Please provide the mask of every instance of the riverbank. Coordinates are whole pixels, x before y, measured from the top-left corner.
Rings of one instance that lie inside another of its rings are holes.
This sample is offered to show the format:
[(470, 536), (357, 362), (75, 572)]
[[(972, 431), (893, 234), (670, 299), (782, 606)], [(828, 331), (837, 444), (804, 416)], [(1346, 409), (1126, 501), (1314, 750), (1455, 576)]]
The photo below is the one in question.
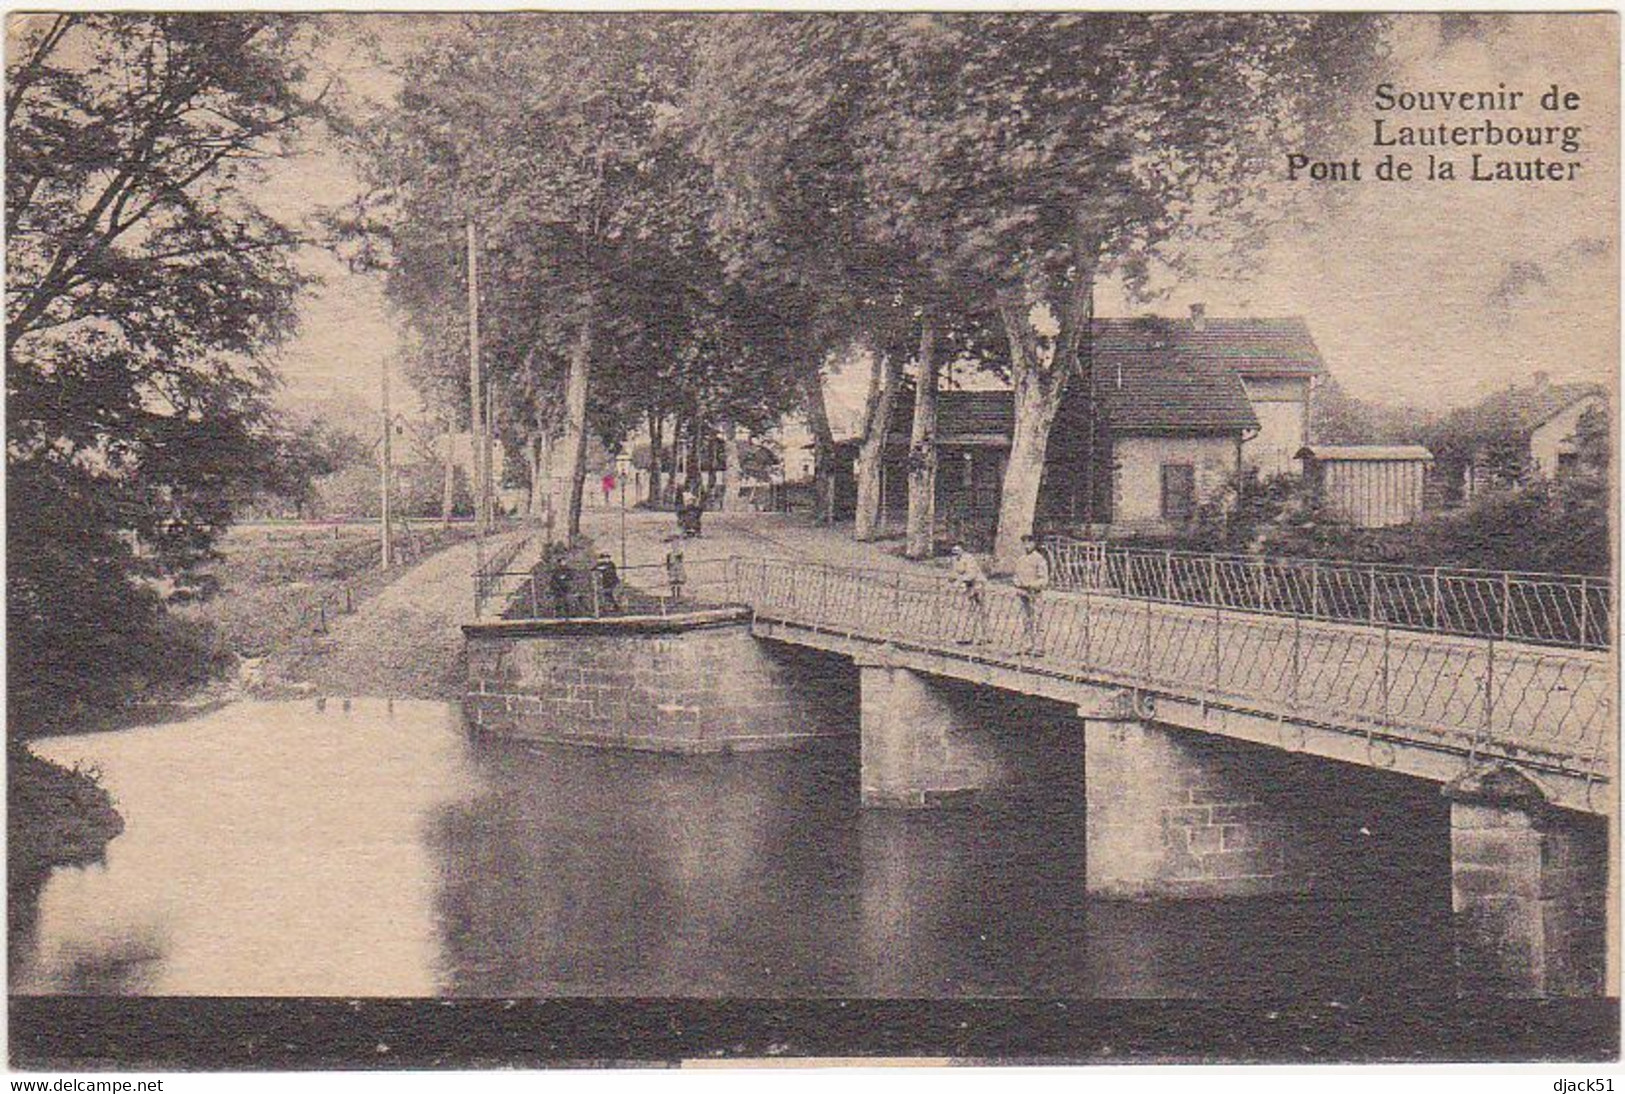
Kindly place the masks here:
[(98, 771), (66, 767), (41, 758), (19, 742), (7, 747), (7, 840), (8, 936), (14, 953), (36, 914), (38, 892), (55, 866), (82, 866), (101, 860), (109, 842), (124, 830), (124, 822), (110, 793), (101, 785)]
[[(249, 528), (233, 530), (221, 544), (221, 558), (204, 571), (219, 584), (210, 599), (171, 608), (179, 625), (207, 633), (196, 654), (210, 660), (196, 675), (210, 677), (188, 694), (147, 693), (114, 710), (83, 710), (69, 720), (27, 727), (27, 736), (78, 734), (199, 716), (245, 695), (301, 693), (329, 682), (323, 670), (332, 645), (331, 633), (351, 612), (365, 612), (375, 597), (404, 582), (396, 598), (413, 597), (428, 565), (431, 587), (443, 576), (449, 581), (443, 596), (431, 591), (427, 600), (445, 603), (451, 628), (461, 619), (450, 607), (450, 574), (474, 569), (471, 527), (414, 529), (406, 567), (386, 573), (378, 569), (379, 543), (368, 528)], [(96, 862), (125, 825), (113, 800), (92, 772), (67, 768), (41, 759), (18, 739), (8, 749), (8, 867), (13, 893), (39, 883), (54, 866)], [(422, 628), (399, 628), (398, 622), (361, 629), (343, 661), (352, 667), (365, 663), (368, 644), (394, 647), (397, 659), (414, 646), (420, 658), (417, 676), (430, 675), (424, 666), (458, 651), (423, 643)], [(386, 681), (376, 695), (412, 694), (411, 688), (391, 692)], [(468, 577), (464, 573), (457, 587), (466, 602)], [(274, 676), (261, 667), (270, 663), (288, 670)], [(448, 551), (454, 558), (436, 568), (430, 565)]]

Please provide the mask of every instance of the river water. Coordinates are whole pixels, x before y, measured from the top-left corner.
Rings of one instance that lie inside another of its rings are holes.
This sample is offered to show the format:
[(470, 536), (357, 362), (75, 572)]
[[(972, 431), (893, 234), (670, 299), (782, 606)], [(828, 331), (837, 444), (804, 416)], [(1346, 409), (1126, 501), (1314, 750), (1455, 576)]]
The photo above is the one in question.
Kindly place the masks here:
[(470, 739), (456, 707), (435, 702), (241, 703), (185, 722), (35, 742), (44, 757), (97, 767), (128, 823), (100, 865), (58, 869), (14, 920), (10, 986), (17, 993), (408, 996), (1062, 996), (1108, 998), (1416, 999), (1448, 990), (1448, 870), (1437, 839), (1414, 823), (1429, 799), (1377, 795), (1340, 806), (1368, 850), (1336, 898), (1145, 903), (1086, 900), (1081, 762), (1058, 764), (1055, 780), (1000, 809), (904, 814), (859, 809), (856, 742), (790, 753), (673, 758)]

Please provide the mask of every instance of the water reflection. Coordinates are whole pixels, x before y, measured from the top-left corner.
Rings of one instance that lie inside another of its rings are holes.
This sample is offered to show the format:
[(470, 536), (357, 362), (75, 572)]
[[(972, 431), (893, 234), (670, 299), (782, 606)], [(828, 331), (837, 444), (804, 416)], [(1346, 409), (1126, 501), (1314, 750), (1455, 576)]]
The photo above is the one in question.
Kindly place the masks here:
[[(1102, 903), (1085, 900), (1081, 756), (1068, 723), (1023, 725), (1053, 751), (1053, 777), (997, 810), (914, 814), (860, 810), (855, 742), (792, 753), (678, 758), (467, 739), (455, 709), (439, 704), (355, 702), (349, 712), (307, 704), (244, 704), (188, 723), (42, 742), (42, 755), (99, 765), (128, 823), (101, 866), (57, 871), (44, 886), (29, 943), (12, 951), (15, 992), (539, 996), (1304, 996), (1413, 995), (1424, 970), (1449, 968), (1439, 913), (1448, 873), (1363, 871), (1373, 886), (1346, 885), (1336, 901)], [(1414, 862), (1438, 851), (1408, 831), (1384, 860)], [(1377, 825), (1371, 806), (1344, 801), (1349, 824)], [(1404, 829), (1405, 803), (1389, 794), (1382, 824)]]

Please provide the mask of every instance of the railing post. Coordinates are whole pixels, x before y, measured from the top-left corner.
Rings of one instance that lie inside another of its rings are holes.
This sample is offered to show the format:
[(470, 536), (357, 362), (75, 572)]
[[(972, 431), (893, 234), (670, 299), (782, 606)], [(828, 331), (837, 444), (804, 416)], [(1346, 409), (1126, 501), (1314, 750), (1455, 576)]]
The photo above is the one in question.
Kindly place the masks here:
[(1215, 604), (1213, 615), (1213, 633), (1212, 654), (1213, 668), (1210, 692), (1214, 697), (1218, 695), (1221, 682), (1222, 650), (1222, 609)]
[(533, 619), (539, 618), (539, 602), (537, 580), (534, 571), (529, 575), (530, 607), (530, 617)]
[(1440, 572), (1440, 568), (1436, 566), (1432, 572), (1432, 629), (1436, 632), (1442, 632), (1444, 628), (1442, 622), (1442, 602)]
[(1374, 625), (1379, 621), (1377, 571), (1375, 565), (1371, 565), (1369, 573), (1368, 594), (1368, 621)]
[(1382, 631), (1381, 696), (1381, 721), (1386, 728), (1390, 723), (1390, 704), (1391, 688), (1390, 665), (1390, 628), (1385, 624)]
[(1148, 598), (1145, 602), (1145, 611), (1143, 654), (1143, 666), (1142, 679), (1149, 682), (1152, 678), (1151, 673), (1152, 643), (1152, 601)]
[(1295, 614), (1293, 618), (1294, 626), (1293, 633), (1291, 686), (1289, 704), (1292, 711), (1296, 714), (1299, 704), (1300, 680), (1301, 676), (1301, 627), (1302, 617)]
[(1093, 602), (1091, 591), (1087, 586), (1084, 590), (1083, 610), (1084, 614), (1083, 625), (1083, 663), (1088, 666), (1092, 661), (1092, 641), (1091, 637)]
[(901, 616), (901, 588), (903, 575), (901, 571), (897, 571), (894, 575), (892, 598), (890, 626), (887, 631), (894, 636), (901, 634), (902, 627)]
[(1311, 593), (1310, 612), (1311, 618), (1319, 618), (1319, 584), (1318, 577), (1319, 571), (1318, 562), (1312, 561), (1310, 566), (1311, 586)]
[(1582, 575), (1580, 586), (1579, 633), (1579, 642), (1582, 647), (1588, 644), (1588, 578)]
[(1502, 575), (1502, 638), (1510, 638), (1511, 608), (1511, 573), (1504, 571)]
[[(1491, 637), (1487, 642), (1487, 656), (1485, 678), (1484, 708), (1485, 714), (1481, 741), (1487, 743), (1493, 735), (1495, 664), (1495, 640)], [(1475, 739), (1470, 752), (1469, 760), (1475, 763), (1481, 742), (1479, 739)]]
[(1269, 611), (1266, 593), (1265, 570), (1265, 560), (1261, 558), (1257, 560), (1256, 569), (1257, 606), (1260, 611)]
[(1173, 552), (1169, 550), (1164, 550), (1164, 574), (1163, 599), (1170, 601), (1175, 600), (1173, 574)]

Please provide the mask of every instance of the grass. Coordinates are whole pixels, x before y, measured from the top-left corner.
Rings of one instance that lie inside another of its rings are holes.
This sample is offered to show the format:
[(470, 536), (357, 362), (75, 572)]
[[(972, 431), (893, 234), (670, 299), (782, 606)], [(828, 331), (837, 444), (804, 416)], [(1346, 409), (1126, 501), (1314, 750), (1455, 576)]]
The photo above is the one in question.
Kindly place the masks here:
[[(218, 591), (208, 599), (181, 609), (182, 614), (209, 624), (219, 643), (238, 658), (257, 659), (309, 639), (340, 615), (355, 608), (382, 589), (397, 574), (379, 570), (380, 545), (374, 532), (357, 528), (338, 531), (251, 528), (234, 530), (221, 545), (222, 559), (207, 570), (219, 582)], [(472, 527), (461, 525), (445, 528), (437, 526), (413, 529), (418, 551), (405, 553), (408, 562), (473, 537)]]

